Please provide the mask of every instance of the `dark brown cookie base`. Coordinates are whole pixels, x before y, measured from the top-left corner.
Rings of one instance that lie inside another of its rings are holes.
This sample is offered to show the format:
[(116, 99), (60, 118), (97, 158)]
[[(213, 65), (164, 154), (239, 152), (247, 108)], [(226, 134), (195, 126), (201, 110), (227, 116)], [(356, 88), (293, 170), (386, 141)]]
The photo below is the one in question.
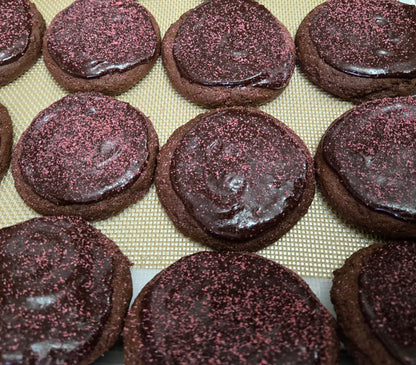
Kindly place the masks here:
[[(197, 124), (202, 117), (207, 115), (216, 113), (219, 109), (203, 114), (202, 114), (176, 130), (171, 136), (161, 150), (158, 156), (157, 167), (155, 175), (155, 183), (158, 196), (166, 212), (173, 222), (177, 229), (187, 236), (198, 242), (218, 250), (253, 251), (257, 251), (273, 243), (290, 230), (306, 213), (313, 199), (315, 192), (315, 181), (312, 157), (308, 164), (307, 179), (304, 192), (298, 205), (289, 213), (285, 216), (283, 220), (272, 229), (267, 231), (262, 234), (247, 241), (238, 243), (219, 239), (207, 233), (186, 209), (182, 201), (175, 192), (170, 179), (170, 173), (171, 159), (178, 144), (190, 129)], [(278, 125), (292, 135), (292, 131), (282, 123)], [(264, 113), (254, 108), (248, 108), (259, 113)], [(233, 107), (244, 111), (245, 107)], [(304, 145), (297, 136), (294, 137)]]
[(396, 239), (416, 238), (416, 225), (409, 222), (404, 221), (382, 212), (378, 212), (366, 206), (353, 197), (343, 184), (339, 176), (327, 163), (324, 158), (322, 153), (323, 143), (323, 136), (318, 147), (315, 156), (315, 160), (317, 177), (317, 181), (321, 191), (330, 204), (340, 216), (353, 225), (360, 227), (372, 233)]
[(374, 335), (366, 323), (360, 308), (358, 296), (359, 287), (358, 282), (360, 271), (372, 255), (378, 248), (383, 246), (383, 244), (374, 244), (366, 248), (359, 250), (346, 260), (342, 268), (334, 271), (333, 285), (331, 291), (331, 300), (334, 306), (343, 341), (347, 349), (353, 356), (356, 364), (363, 365), (399, 365), (399, 362), (392, 358), (381, 342)]
[(0, 66), (0, 87), (9, 83), (28, 70), (34, 64), (41, 54), (42, 42), (43, 35), (45, 31), (46, 25), (44, 20), (41, 14), (33, 3), (30, 3), (30, 10), (33, 15), (33, 25), (28, 47), (22, 56), (13, 62)]
[(311, 11), (304, 19), (299, 27), (295, 38), (295, 42), (297, 49), (297, 56), (301, 69), (310, 81), (324, 90), (343, 99), (358, 103), (385, 97), (402, 96), (413, 95), (416, 91), (416, 78), (407, 79), (405, 78), (373, 78), (353, 76), (333, 68), (321, 59), (311, 38), (309, 27), (313, 19), (324, 3)]
[(13, 129), (12, 122), (7, 110), (4, 106), (0, 104), (0, 181), (6, 172), (10, 164), (12, 148), (13, 140)]
[(87, 79), (73, 76), (62, 70), (49, 54), (47, 44), (50, 31), (55, 21), (53, 21), (46, 31), (43, 40), (42, 52), (45, 64), (51, 74), (59, 85), (70, 92), (81, 92), (96, 91), (108, 95), (117, 95), (126, 91), (135, 85), (148, 74), (153, 67), (160, 53), (160, 49), (161, 39), (159, 26), (153, 16), (149, 13), (151, 21), (157, 36), (157, 48), (153, 57), (148, 63), (140, 64), (129, 70), (122, 72), (116, 72), (95, 78)]
[(14, 150), (12, 160), (12, 171), (16, 189), (26, 204), (39, 213), (45, 215), (64, 215), (71, 216), (75, 215), (91, 221), (105, 219), (118, 213), (130, 205), (143, 198), (149, 190), (153, 180), (156, 163), (156, 158), (159, 148), (158, 136), (152, 124), (148, 118), (145, 118), (147, 127), (149, 156), (148, 163), (144, 171), (132, 185), (119, 193), (97, 202), (82, 204), (57, 205), (39, 196), (25, 180), (19, 166), (19, 160), (23, 147), (21, 142), (23, 138), (20, 139)]
[(285, 87), (276, 90), (252, 86), (236, 87), (206, 86), (189, 82), (186, 78), (182, 77), (176, 65), (173, 55), (173, 46), (178, 30), (191, 11), (182, 15), (178, 21), (171, 25), (164, 37), (162, 44), (162, 59), (164, 67), (171, 82), (177, 92), (189, 100), (197, 104), (211, 108), (218, 107), (241, 105), (258, 105), (263, 104), (276, 98), (282, 93)]

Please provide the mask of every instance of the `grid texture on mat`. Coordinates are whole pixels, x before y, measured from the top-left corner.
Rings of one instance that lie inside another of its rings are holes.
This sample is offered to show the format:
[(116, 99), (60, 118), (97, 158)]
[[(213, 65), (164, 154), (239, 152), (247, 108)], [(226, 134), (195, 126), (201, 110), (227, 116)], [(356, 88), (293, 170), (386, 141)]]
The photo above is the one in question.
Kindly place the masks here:
[[(307, 214), (292, 230), (273, 245), (259, 252), (263, 256), (279, 262), (305, 277), (331, 277), (333, 270), (341, 265), (352, 252), (372, 242), (374, 238), (347, 225), (335, 215), (318, 192)], [(161, 269), (183, 256), (206, 248), (186, 238), (175, 229), (160, 204), (153, 186), (145, 198), (116, 216), (93, 224), (116, 242), (137, 267)], [(313, 155), (322, 135), (330, 123), (353, 105), (330, 96), (309, 83), (297, 68), (289, 85), (281, 96), (260, 108), (290, 126), (304, 140)], [(152, 121), (163, 145), (174, 130), (205, 110), (185, 100), (171, 86), (159, 59), (151, 73), (137, 85), (124, 94), (117, 96), (117, 99), (128, 102), (143, 111)], [(40, 111), (67, 94), (50, 76), (41, 57), (34, 67), (14, 82), (0, 89), (0, 102), (8, 108), (14, 125), (14, 143)], [(14, 189), (13, 179), (9, 170), (0, 185), (0, 229), (38, 215), (26, 206)], [(303, 17), (318, 4), (321, 0), (306, 0), (294, 3), (288, 0), (259, 0), (285, 24), (293, 36)], [(200, 0), (167, 1), (157, 0), (140, 0), (142, 4), (153, 14), (159, 24), (163, 36), (170, 25), (185, 12), (199, 4)], [(57, 13), (70, 4), (71, 0), (33, 0), (48, 24)]]

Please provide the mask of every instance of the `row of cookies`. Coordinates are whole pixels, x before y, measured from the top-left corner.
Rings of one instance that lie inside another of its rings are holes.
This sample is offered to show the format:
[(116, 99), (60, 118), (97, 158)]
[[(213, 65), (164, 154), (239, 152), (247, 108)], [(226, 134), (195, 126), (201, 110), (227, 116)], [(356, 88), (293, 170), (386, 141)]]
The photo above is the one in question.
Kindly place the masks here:
[[(205, 2), (186, 13), (168, 29), (164, 37), (162, 48), (163, 63), (170, 79), (177, 91), (193, 102), (210, 107), (252, 104), (256, 105), (275, 99), (288, 84), (293, 72), (297, 58), (304, 73), (314, 83), (337, 96), (357, 102), (387, 96), (411, 95), (416, 89), (416, 56), (414, 52), (416, 40), (416, 7), (395, 1), (329, 0), (316, 8), (303, 20), (296, 34), (296, 45), (286, 27), (263, 6), (252, 0), (236, 1), (213, 0)], [(96, 91), (112, 95), (122, 93), (135, 84), (149, 72), (159, 55), (161, 44), (160, 31), (155, 19), (145, 8), (133, 0), (105, 1), (78, 0), (56, 15), (43, 36), (45, 23), (34, 5), (25, 0), (2, 1), (1, 15), (2, 33), (0, 68), (0, 86), (10, 82), (32, 65), (42, 50), (45, 64), (58, 83), (69, 91)]]
[(38, 362), (45, 363), (90, 364), (112, 346), (123, 330), (125, 363), (129, 365), (140, 364), (248, 363), (253, 364), (337, 364), (339, 357), (338, 328), (342, 339), (358, 364), (413, 364), (415, 360), (415, 242), (392, 242), (372, 245), (357, 252), (335, 274), (331, 295), (338, 318), (338, 327), (333, 317), (299, 276), (277, 263), (255, 254), (222, 251), (202, 252), (184, 257), (160, 272), (142, 289), (129, 311), (132, 289), (129, 261), (112, 241), (80, 217), (51, 216), (32, 219), (0, 230), (0, 290), (2, 322), (0, 329), (0, 362), (6, 364)]
[[(158, 195), (167, 213), (180, 231), (194, 240), (217, 249), (258, 250), (274, 242), (289, 230), (307, 211), (315, 194), (315, 171), (314, 162), (305, 144), (291, 129), (275, 118), (255, 108), (243, 107), (220, 108), (201, 114), (176, 130), (159, 152), (158, 138), (150, 120), (129, 104), (98, 93), (74, 93), (63, 98), (39, 113), (20, 138), (13, 152), (12, 171), (18, 193), (29, 206), (43, 215), (78, 215), (90, 220), (104, 219), (116, 214), (143, 197), (151, 187), (156, 169), (155, 181)], [(415, 237), (415, 133), (416, 99), (411, 96), (375, 100), (357, 106), (335, 120), (322, 138), (315, 156), (316, 171), (321, 190), (331, 204), (347, 221), (382, 236), (403, 239)], [(11, 150), (11, 123), (5, 107), (1, 115), (2, 155), (3, 167), (7, 168)]]

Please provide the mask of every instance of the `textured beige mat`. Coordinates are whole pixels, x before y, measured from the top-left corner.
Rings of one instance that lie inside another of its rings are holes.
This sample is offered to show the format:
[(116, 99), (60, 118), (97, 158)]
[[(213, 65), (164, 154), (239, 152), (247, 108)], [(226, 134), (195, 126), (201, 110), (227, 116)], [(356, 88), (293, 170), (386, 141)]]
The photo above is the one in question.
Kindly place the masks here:
[[(374, 242), (373, 238), (347, 225), (336, 216), (327, 205), (318, 191), (307, 215), (287, 234), (273, 245), (259, 252), (263, 256), (273, 259), (294, 270), (304, 277), (331, 277), (333, 270), (341, 265), (346, 257), (359, 248)], [(117, 216), (107, 220), (93, 223), (120, 246), (138, 268), (163, 268), (183, 256), (206, 248), (182, 236), (174, 227), (162, 209), (153, 186), (145, 199), (127, 209)], [(288, 125), (301, 136), (313, 154), (322, 134), (333, 120), (354, 105), (339, 100), (319, 90), (308, 82), (297, 68), (289, 86), (278, 99), (260, 108)], [(159, 59), (151, 73), (137, 85), (117, 98), (128, 102), (142, 110), (153, 122), (162, 145), (176, 128), (205, 110), (190, 103), (174, 91), (170, 84)], [(40, 58), (33, 68), (14, 82), (0, 89), (0, 102), (7, 107), (14, 124), (14, 143), (36, 115), (36, 114), (67, 93), (56, 84)], [(0, 227), (8, 226), (38, 215), (25, 205), (14, 189), (13, 181), (10, 170), (0, 185)], [(303, 17), (322, 1), (318, 0), (306, 0), (298, 2), (287, 0), (259, 0), (286, 25), (293, 36)], [(171, 23), (177, 20), (181, 14), (199, 4), (199, 0), (168, 1), (162, 0), (141, 0), (142, 4), (154, 15), (160, 26), (163, 35)], [(49, 25), (56, 13), (70, 4), (72, 0), (33, 0)]]

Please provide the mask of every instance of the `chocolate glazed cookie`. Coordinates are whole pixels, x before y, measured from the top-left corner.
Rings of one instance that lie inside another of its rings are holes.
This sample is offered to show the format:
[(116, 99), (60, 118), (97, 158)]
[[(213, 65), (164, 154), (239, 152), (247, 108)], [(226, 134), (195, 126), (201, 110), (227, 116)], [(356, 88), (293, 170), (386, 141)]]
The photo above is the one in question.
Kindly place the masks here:
[(295, 65), (295, 48), (293, 40), (287, 29), (263, 6), (252, 0), (210, 0), (187, 12), (168, 29), (162, 44), (162, 59), (169, 78), (177, 91), (188, 99), (200, 105), (211, 107), (265, 103), (277, 97), (288, 84)]
[(333, 286), (331, 290), (331, 297), (346, 346), (353, 356), (357, 364), (368, 365), (416, 365), (416, 242), (392, 242), (381, 244), (374, 244), (355, 253), (345, 261), (344, 266), (334, 272)]
[(157, 364), (165, 365), (176, 364), (315, 364), (328, 365), (337, 363), (339, 345), (335, 329), (335, 321), (306, 284), (298, 275), (278, 264), (254, 254), (244, 254), (232, 252), (201, 252), (183, 258), (164, 270), (147, 284), (136, 299), (129, 312), (124, 331), (124, 352), (126, 365)]
[(0, 86), (4, 86), (17, 78), (32, 66), (41, 54), (42, 39), (46, 26), (43, 18), (34, 4), (26, 0), (2, 0), (0, 3)]
[(55, 17), (45, 33), (43, 44), (43, 56), (47, 67), (57, 82), (63, 87), (71, 91), (97, 91), (112, 95), (119, 94), (129, 89), (145, 76), (152, 68), (160, 52), (160, 31), (155, 19), (146, 9), (134, 0), (77, 0)]
[(416, 7), (393, 0), (330, 0), (311, 11), (302, 22), (296, 35), (297, 55), (301, 67), (307, 77), (314, 83), (332, 94), (357, 103), (383, 97), (406, 96), (416, 93)]
[(348, 221), (372, 232), (397, 239), (416, 237), (416, 97), (401, 97), (367, 102), (347, 112), (339, 118), (328, 128), (319, 145), (315, 156), (318, 178), (323, 194), (340, 215)]
[(17, 143), (12, 160), (12, 170), (17, 191), (28, 205), (38, 212), (45, 215), (79, 215), (89, 220), (104, 219), (117, 213), (142, 198), (148, 191), (152, 182), (158, 149), (158, 138), (150, 120), (138, 110), (128, 104), (98, 93), (76, 93), (65, 97), (39, 113)]
[(132, 286), (129, 261), (112, 241), (82, 219), (77, 217), (44, 217), (32, 219), (0, 230), (0, 364), (63, 364), (84, 365), (92, 363), (115, 343), (119, 336), (132, 294)]
[(9, 167), (11, 156), (13, 140), (13, 129), (12, 122), (7, 110), (4, 106), (0, 104), (0, 179), (3, 177)]
[(306, 212), (313, 199), (315, 186), (313, 161), (306, 146), (294, 132), (273, 117), (254, 108), (232, 107), (216, 110), (200, 115), (175, 131), (159, 154), (155, 180), (158, 196), (167, 213), (180, 231), (195, 240), (217, 249), (246, 250), (258, 250), (274, 242), (289, 230)]

